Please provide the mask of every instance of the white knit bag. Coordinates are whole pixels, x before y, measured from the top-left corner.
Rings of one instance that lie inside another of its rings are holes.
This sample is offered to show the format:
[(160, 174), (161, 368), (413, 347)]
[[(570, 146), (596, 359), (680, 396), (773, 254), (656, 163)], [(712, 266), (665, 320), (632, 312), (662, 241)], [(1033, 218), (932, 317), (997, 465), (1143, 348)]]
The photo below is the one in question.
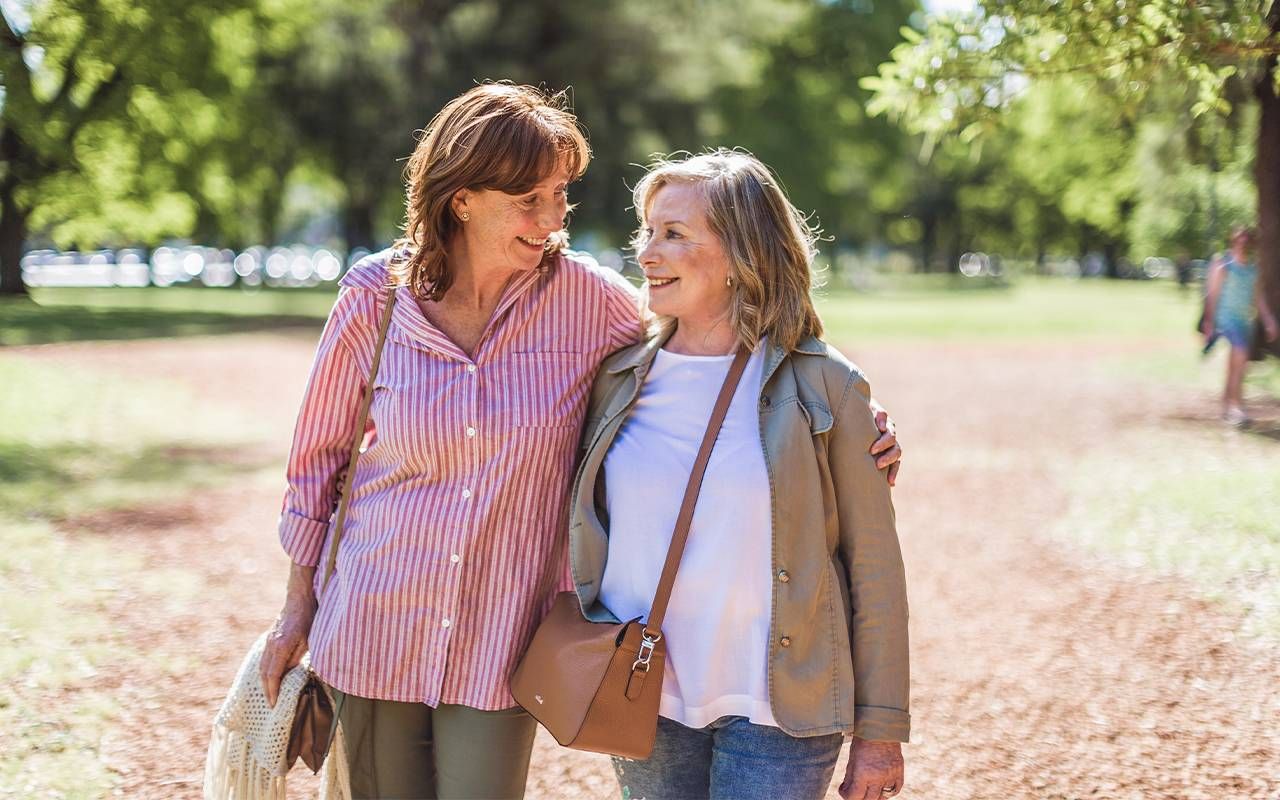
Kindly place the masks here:
[[(309, 655), (283, 677), (277, 701), (273, 708), (268, 704), (258, 671), (267, 637), (264, 633), (250, 649), (214, 722), (206, 763), (204, 782), (204, 800), (285, 800), (287, 768), (285, 762), (289, 738), (299, 696), (309, 674)], [(321, 800), (350, 800), (346, 753), (340, 724), (321, 772)]]

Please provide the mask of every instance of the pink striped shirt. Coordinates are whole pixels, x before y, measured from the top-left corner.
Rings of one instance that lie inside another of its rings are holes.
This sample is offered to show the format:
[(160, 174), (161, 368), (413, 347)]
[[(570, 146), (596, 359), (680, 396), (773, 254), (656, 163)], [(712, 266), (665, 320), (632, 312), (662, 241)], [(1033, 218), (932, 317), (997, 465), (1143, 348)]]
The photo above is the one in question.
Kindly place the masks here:
[[(309, 640), (314, 668), (329, 685), (360, 697), (495, 709), (514, 707), (506, 682), (558, 589), (571, 589), (566, 550), (567, 501), (588, 394), (598, 366), (610, 352), (637, 341), (641, 333), (636, 293), (624, 279), (609, 270), (561, 255), (547, 272), (518, 273), (507, 287), (472, 359), (424, 317), (407, 288), (399, 289), (374, 391), (368, 445), (358, 464), (335, 574), (323, 595)], [(284, 550), (300, 565), (318, 565), (324, 554), (361, 395), (372, 359), (391, 250), (365, 257), (346, 274), (322, 336), (295, 430), (279, 532)]]

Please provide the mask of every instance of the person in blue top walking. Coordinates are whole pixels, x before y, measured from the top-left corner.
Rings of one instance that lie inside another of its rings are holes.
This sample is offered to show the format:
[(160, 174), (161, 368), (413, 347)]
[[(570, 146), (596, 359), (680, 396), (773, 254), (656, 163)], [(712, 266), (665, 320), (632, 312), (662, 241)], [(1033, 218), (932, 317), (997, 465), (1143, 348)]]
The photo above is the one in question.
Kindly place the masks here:
[(1255, 313), (1262, 322), (1267, 341), (1275, 341), (1280, 334), (1280, 326), (1265, 300), (1263, 292), (1258, 289), (1258, 270), (1252, 259), (1254, 235), (1250, 227), (1238, 226), (1232, 231), (1231, 248), (1228, 253), (1214, 261), (1207, 279), (1203, 332), (1206, 338), (1206, 353), (1220, 337), (1229, 341), (1231, 349), (1223, 398), (1223, 420), (1236, 427), (1247, 424), (1249, 419), (1243, 407), (1243, 380), (1247, 366)]

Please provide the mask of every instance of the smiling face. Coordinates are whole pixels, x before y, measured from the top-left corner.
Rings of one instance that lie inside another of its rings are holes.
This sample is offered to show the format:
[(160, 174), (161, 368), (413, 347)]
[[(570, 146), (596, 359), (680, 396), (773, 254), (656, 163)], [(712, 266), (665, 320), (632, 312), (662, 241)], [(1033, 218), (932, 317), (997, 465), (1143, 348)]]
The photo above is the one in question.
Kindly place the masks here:
[(704, 196), (698, 185), (674, 181), (659, 188), (652, 194), (644, 219), (644, 228), (638, 260), (648, 283), (650, 308), (656, 314), (676, 318), (680, 327), (708, 331), (727, 320), (734, 291), (725, 283), (730, 274), (730, 263), (722, 243), (709, 227)]
[(462, 246), (472, 261), (494, 268), (524, 271), (535, 269), (541, 264), (549, 236), (563, 229), (568, 208), (567, 190), (568, 174), (562, 170), (534, 186), (530, 191), (518, 194), (486, 189), (464, 189), (457, 192), (452, 201), (452, 211), (460, 222)]

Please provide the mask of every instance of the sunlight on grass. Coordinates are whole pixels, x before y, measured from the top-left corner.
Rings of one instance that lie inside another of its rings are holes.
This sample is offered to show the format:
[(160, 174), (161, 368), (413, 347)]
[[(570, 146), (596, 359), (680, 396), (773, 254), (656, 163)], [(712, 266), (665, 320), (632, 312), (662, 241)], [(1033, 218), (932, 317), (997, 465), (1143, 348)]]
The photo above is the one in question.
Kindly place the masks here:
[(162, 381), (128, 379), (84, 368), (68, 369), (25, 356), (0, 356), (0, 509), (0, 788), (0, 797), (98, 797), (109, 791), (116, 776), (97, 754), (119, 708), (110, 688), (101, 688), (108, 671), (155, 666), (152, 655), (138, 650), (110, 620), (111, 608), (139, 604), (163, 616), (199, 603), (200, 582), (184, 570), (156, 568), (118, 540), (89, 533), (71, 534), (55, 526), (58, 521), (104, 509), (170, 503), (196, 489), (260, 475), (262, 458), (250, 445), (263, 432), (258, 423), (201, 400), (183, 387)]
[(1132, 565), (1185, 576), (1204, 593), (1244, 610), (1249, 631), (1280, 636), (1280, 530), (1276, 524), (1276, 498), (1280, 496), (1280, 471), (1276, 467), (1276, 444), (1226, 429), (1165, 429), (1135, 429), (1108, 446), (1109, 458), (1090, 462), (1071, 476), (1073, 507), (1057, 531), (1062, 536), (1119, 557)]
[(158, 609), (197, 602), (197, 586), (186, 573), (149, 567), (141, 559), (106, 540), (65, 536), (46, 523), (0, 519), (0, 642), (0, 757), (0, 786), (14, 788), (16, 797), (99, 797), (115, 780), (96, 752), (119, 707), (109, 691), (100, 689), (105, 669), (120, 670), (146, 658), (98, 611), (106, 604), (126, 597), (132, 602), (149, 604)]
[(840, 289), (819, 296), (818, 307), (826, 325), (828, 339), (834, 343), (850, 345), (873, 339), (953, 339), (1026, 340), (1104, 337), (1145, 338), (1188, 337), (1200, 305), (1195, 291), (1180, 293), (1173, 286), (1160, 282), (1118, 281), (1070, 281), (1062, 279), (1024, 278), (1006, 288), (993, 287), (979, 290), (953, 291), (940, 288), (889, 289), (881, 292), (862, 294)]

